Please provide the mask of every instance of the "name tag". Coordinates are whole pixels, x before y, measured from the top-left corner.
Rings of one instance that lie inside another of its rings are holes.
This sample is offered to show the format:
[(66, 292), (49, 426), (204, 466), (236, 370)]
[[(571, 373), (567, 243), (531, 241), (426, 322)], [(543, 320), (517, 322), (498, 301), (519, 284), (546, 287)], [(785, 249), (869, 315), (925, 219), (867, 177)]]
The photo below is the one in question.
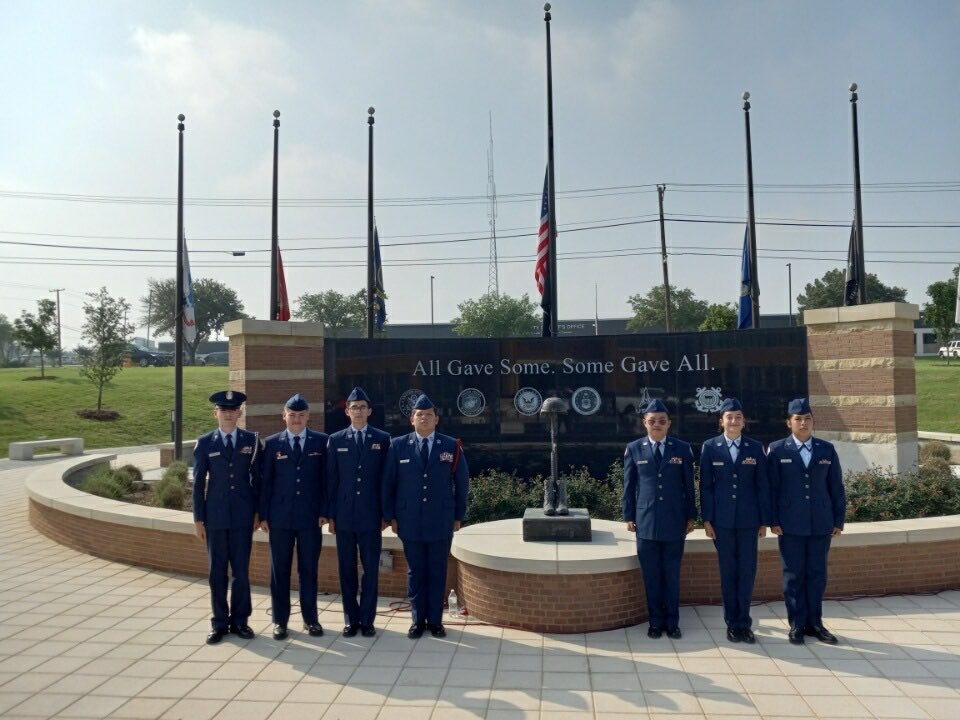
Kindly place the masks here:
[(399, 462), (399, 464), (403, 464), (411, 462), (410, 461), (410, 459), (400, 459)]
[(787, 463), (792, 463), (792, 459), (788, 458), (781, 458), (780, 461), (782, 464)]
[(832, 464), (832, 460), (828, 459), (822, 459), (818, 461), (818, 464), (823, 465), (830, 465)]
[(322, 452), (320, 451), (315, 451), (308, 453), (308, 457), (313, 456), (318, 456), (322, 455)]
[(217, 452), (210, 453), (209, 452), (208, 457), (213, 457), (220, 456), (221, 454), (218, 450)]
[(712, 464), (714, 466), (723, 466), (725, 463), (722, 461), (713, 461)]
[(637, 461), (637, 464), (648, 464), (649, 461), (644, 459)]
[(341, 447), (336, 449), (338, 450), (336, 451), (344, 453), (349, 452), (349, 448), (347, 447)]

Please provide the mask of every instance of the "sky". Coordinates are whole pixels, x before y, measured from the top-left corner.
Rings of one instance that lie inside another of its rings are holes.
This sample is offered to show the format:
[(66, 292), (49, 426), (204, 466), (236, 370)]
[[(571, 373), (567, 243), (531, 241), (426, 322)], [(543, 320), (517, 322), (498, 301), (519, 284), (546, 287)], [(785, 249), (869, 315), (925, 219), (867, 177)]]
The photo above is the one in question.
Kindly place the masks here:
[[(249, 315), (264, 318), (268, 302), (274, 109), (279, 110), (279, 235), (290, 298), (330, 289), (349, 294), (365, 286), (368, 106), (375, 106), (374, 180), (389, 322), (430, 322), (432, 281), (435, 319), (443, 323), (458, 315), (457, 305), (491, 288), (488, 165), (492, 127), (499, 291), (538, 299), (533, 272), (546, 153), (546, 54), (542, 2), (523, 0), (377, 0), (293, 2), (36, 2), (5, 0), (0, 31), (5, 107), (0, 122), (0, 313), (12, 319), (61, 287), (63, 347), (80, 344), (85, 294), (103, 287), (131, 302), (138, 336), (147, 332), (139, 307), (149, 279), (173, 277), (176, 268), (177, 114), (185, 114), (185, 224), (194, 278), (212, 277), (236, 289)], [(923, 305), (929, 283), (949, 278), (960, 257), (960, 4), (953, 2), (824, 1), (560, 1), (553, 3), (552, 35), (560, 320), (630, 317), (628, 298), (662, 282), (656, 184), (664, 184), (670, 282), (714, 303), (737, 300), (746, 207), (743, 90), (750, 91), (761, 313), (787, 313), (789, 298), (828, 270), (844, 267), (854, 202), (850, 83), (857, 82), (866, 267), (885, 283), (906, 288), (908, 301)]]

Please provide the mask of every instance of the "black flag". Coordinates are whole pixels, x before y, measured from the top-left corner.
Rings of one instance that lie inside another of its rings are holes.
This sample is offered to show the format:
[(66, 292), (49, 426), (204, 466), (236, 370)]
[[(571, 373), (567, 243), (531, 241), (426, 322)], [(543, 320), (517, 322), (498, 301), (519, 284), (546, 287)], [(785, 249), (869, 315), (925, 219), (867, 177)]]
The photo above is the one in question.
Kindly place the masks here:
[(851, 306), (859, 304), (859, 293), (860, 285), (864, 280), (860, 274), (860, 270), (861, 266), (859, 244), (857, 240), (856, 223), (854, 222), (851, 229), (845, 278), (845, 289), (843, 303), (844, 306)]

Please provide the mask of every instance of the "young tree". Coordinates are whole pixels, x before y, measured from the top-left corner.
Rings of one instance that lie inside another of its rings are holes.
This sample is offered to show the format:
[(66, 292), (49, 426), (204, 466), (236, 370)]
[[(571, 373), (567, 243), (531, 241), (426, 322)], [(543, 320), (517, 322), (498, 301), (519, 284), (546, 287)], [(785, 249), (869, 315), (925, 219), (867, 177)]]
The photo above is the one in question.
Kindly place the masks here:
[(80, 375), (91, 382), (97, 389), (97, 413), (101, 413), (103, 389), (122, 368), (122, 359), (127, 337), (134, 329), (124, 323), (124, 316), (130, 305), (122, 298), (112, 298), (106, 288), (102, 287), (98, 293), (86, 293), (90, 300), (84, 303), (83, 308), (86, 319), (82, 327), (82, 336), (90, 345), (76, 348), (81, 364)]
[(11, 367), (19, 363), (20, 357), (20, 350), (14, 338), (15, 327), (4, 314), (0, 314), (0, 367)]
[(701, 331), (724, 330), (732, 330), (737, 328), (737, 310), (733, 304), (711, 304), (707, 309), (706, 315), (704, 321), (697, 327)]
[(453, 331), (461, 337), (485, 337), (489, 338), (516, 337), (524, 337), (535, 335), (540, 324), (540, 319), (536, 312), (537, 304), (525, 293), (520, 299), (503, 294), (486, 293), (476, 300), (467, 300), (457, 305), (461, 316), (452, 319)]
[[(708, 302), (696, 299), (692, 289), (670, 286), (671, 306), (671, 331), (696, 331), (707, 316)], [(627, 322), (627, 330), (634, 331), (654, 327), (665, 328), (666, 320), (663, 284), (653, 286), (645, 295), (636, 294), (627, 299), (633, 309), (634, 317)]]
[[(953, 279), (935, 282), (928, 286), (927, 291), (930, 301), (924, 305), (923, 310), (924, 323), (936, 331), (937, 340), (941, 345), (945, 345), (949, 342), (951, 334), (957, 326), (955, 322), (956, 317), (957, 289), (957, 277), (960, 270), (960, 265), (953, 267)], [(948, 353), (947, 358), (949, 365), (950, 357)]]
[(56, 320), (56, 303), (49, 299), (38, 300), (38, 310), (36, 315), (23, 310), (20, 318), (14, 319), (14, 340), (29, 351), (38, 351), (40, 355), (41, 367), (41, 377), (45, 377), (45, 354), (57, 345)]
[[(235, 290), (215, 280), (207, 278), (202, 278), (193, 282), (193, 289), (195, 305), (196, 337), (193, 343), (184, 342), (192, 363), (200, 344), (215, 334), (220, 335), (224, 324), (229, 321), (248, 317), (244, 312), (244, 307)], [(157, 280), (152, 278), (148, 280), (149, 293), (140, 299), (143, 323), (149, 318), (156, 335), (167, 334), (173, 336), (175, 332), (175, 314), (180, 306), (176, 297), (176, 279)]]
[[(828, 271), (820, 278), (806, 285), (803, 293), (797, 295), (798, 311), (802, 314), (804, 310), (821, 308), (842, 306), (845, 292), (845, 271), (841, 269), (834, 269)], [(897, 302), (906, 302), (906, 289), (894, 286), (888, 286), (881, 282), (875, 274), (867, 273), (866, 294), (868, 303)]]
[(344, 328), (355, 327), (362, 329), (366, 327), (366, 291), (361, 289), (349, 296), (333, 290), (329, 290), (317, 293), (305, 293), (296, 301), (298, 306), (295, 316), (302, 320), (324, 324), (326, 333), (336, 338)]

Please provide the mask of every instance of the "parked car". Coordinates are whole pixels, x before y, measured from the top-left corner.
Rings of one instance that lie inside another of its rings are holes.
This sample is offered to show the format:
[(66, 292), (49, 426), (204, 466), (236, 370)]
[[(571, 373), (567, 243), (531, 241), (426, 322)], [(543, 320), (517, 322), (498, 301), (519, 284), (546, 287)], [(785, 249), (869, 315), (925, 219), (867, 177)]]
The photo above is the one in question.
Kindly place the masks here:
[(940, 347), (938, 354), (939, 358), (954, 357), (960, 357), (960, 340), (955, 340), (953, 341), (949, 341), (947, 346)]
[(198, 365), (205, 366), (209, 365), (214, 366), (227, 366), (229, 363), (229, 352), (213, 352), (202, 355), (198, 355), (196, 362)]
[(132, 343), (127, 346), (126, 352), (130, 357), (132, 363), (141, 367), (155, 366), (157, 367), (171, 365), (171, 359), (170, 355), (156, 351)]

